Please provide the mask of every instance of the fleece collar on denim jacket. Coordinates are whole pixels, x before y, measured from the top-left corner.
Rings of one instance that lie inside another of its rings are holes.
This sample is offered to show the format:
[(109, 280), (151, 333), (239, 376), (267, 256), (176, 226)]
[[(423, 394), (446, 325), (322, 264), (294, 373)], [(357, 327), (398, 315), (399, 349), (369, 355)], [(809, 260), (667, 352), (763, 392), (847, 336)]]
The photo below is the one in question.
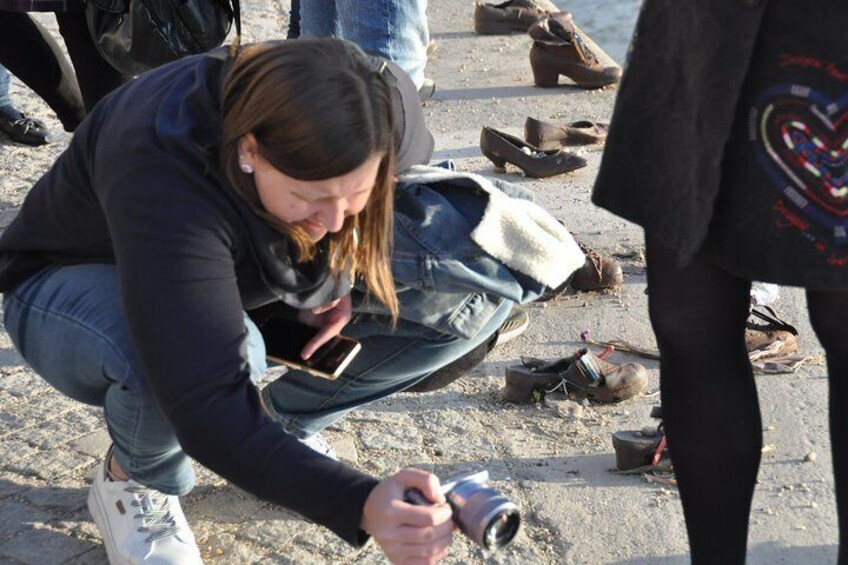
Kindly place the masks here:
[(556, 288), (585, 263), (585, 256), (565, 226), (545, 210), (530, 199), (510, 197), (497, 187), (491, 180), (477, 174), (456, 172), (437, 167), (415, 166), (399, 177), (402, 182), (430, 185), (444, 183), (465, 186), (485, 192), (489, 197), (483, 217), (471, 234), (472, 240), (484, 250), (510, 268), (525, 274), (548, 287)]

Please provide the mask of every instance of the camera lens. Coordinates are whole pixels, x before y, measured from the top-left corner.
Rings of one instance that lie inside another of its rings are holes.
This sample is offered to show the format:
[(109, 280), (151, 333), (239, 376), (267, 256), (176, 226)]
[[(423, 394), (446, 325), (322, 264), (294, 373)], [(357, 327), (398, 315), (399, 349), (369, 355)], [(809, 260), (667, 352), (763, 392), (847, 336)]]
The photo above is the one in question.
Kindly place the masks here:
[(502, 509), (489, 523), (486, 527), (483, 534), (484, 548), (491, 550), (496, 550), (510, 543), (517, 533), (520, 525), (520, 516), (517, 509)]
[(520, 524), (520, 514), (517, 506), (492, 488), (473, 481), (466, 481), (458, 484), (447, 496), (450, 503), (454, 510), (454, 519), (462, 531), (477, 544), (488, 550), (496, 550), (510, 543), (518, 531)]

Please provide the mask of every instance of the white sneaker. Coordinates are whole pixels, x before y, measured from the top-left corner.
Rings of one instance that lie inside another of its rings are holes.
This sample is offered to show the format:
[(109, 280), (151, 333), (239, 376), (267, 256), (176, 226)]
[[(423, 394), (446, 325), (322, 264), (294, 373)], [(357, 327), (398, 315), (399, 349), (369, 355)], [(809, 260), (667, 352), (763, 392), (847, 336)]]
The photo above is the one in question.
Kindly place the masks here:
[(308, 438), (303, 439), (299, 439), (300, 442), (321, 454), (334, 460), (338, 460), (338, 457), (335, 451), (326, 441), (320, 433), (316, 433)]
[(116, 481), (109, 478), (107, 471), (112, 452), (110, 448), (102, 470), (98, 472), (92, 484), (88, 499), (88, 507), (102, 535), (111, 565), (203, 565), (198, 547), (180, 506), (178, 497), (164, 494), (133, 481)]

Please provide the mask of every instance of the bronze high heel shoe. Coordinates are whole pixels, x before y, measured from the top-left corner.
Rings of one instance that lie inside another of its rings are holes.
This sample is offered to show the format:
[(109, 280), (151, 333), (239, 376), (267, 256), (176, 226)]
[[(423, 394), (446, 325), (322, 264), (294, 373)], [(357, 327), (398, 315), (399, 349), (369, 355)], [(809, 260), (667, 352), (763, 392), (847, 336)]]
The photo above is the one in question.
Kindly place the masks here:
[(559, 74), (566, 76), (583, 88), (598, 88), (618, 83), (621, 77), (621, 68), (617, 66), (604, 67), (593, 52), (587, 47), (571, 23), (553, 15), (532, 25), (528, 31), (534, 42), (530, 52), (530, 61), (536, 87), (554, 87), (558, 85)]
[(578, 155), (558, 149), (544, 150), (529, 144), (518, 138), (486, 126), (481, 131), (480, 147), (483, 154), (498, 168), (504, 168), (507, 162), (517, 166), (529, 176), (536, 178), (544, 178), (569, 172), (587, 165), (587, 161)]

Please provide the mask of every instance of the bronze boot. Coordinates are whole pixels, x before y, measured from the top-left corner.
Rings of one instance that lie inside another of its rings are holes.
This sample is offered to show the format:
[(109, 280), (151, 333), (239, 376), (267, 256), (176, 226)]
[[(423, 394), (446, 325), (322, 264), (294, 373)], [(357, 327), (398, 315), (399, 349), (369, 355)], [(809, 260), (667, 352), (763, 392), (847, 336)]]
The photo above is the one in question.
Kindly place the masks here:
[(604, 67), (593, 52), (588, 48), (570, 23), (552, 16), (533, 24), (529, 30), (534, 42), (530, 52), (530, 61), (536, 87), (554, 87), (558, 85), (559, 74), (571, 79), (582, 88), (598, 88), (618, 83), (621, 76), (621, 68), (617, 66)]

